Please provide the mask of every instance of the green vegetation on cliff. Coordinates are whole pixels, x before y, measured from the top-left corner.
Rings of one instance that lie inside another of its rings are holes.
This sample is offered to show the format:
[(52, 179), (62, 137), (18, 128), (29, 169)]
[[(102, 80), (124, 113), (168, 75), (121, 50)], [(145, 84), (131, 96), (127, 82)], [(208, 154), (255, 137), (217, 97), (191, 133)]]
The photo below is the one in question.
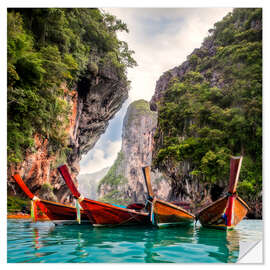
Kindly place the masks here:
[(150, 106), (148, 101), (141, 99), (133, 102), (129, 105), (128, 110), (125, 117), (125, 124), (126, 128), (130, 127), (132, 125), (140, 125), (140, 123), (134, 123), (135, 120), (137, 122), (140, 121), (142, 115), (146, 115), (148, 117), (156, 118), (157, 114), (156, 112), (150, 110)]
[(180, 78), (172, 78), (165, 93), (158, 110), (158, 127), (155, 139), (157, 147), (154, 163), (156, 167), (165, 168), (170, 164), (179, 168), (184, 161), (188, 161), (191, 165), (190, 173), (205, 183), (215, 183), (219, 180), (228, 181), (230, 155), (244, 155), (238, 191), (247, 201), (254, 200), (261, 195), (262, 185), (262, 9), (236, 9), (226, 16), (209, 31), (211, 35), (205, 40), (204, 45), (189, 57), (189, 70)]
[(105, 192), (107, 193), (101, 198), (99, 198), (99, 200), (104, 202), (111, 203), (123, 203), (121, 199), (120, 193), (118, 190), (121, 186), (126, 184), (127, 183), (127, 179), (123, 176), (119, 170), (122, 166), (121, 166), (124, 159), (124, 154), (120, 151), (113, 165), (109, 170), (107, 174), (103, 177), (99, 183), (98, 188), (98, 192), (100, 195), (101, 187), (108, 188), (109, 188), (109, 192)]
[(64, 98), (65, 94), (60, 84), (65, 83), (68, 89), (72, 90), (81, 76), (87, 70), (97, 76), (99, 66), (105, 67), (109, 66), (115, 70), (119, 78), (126, 79), (126, 67), (133, 67), (136, 63), (132, 56), (134, 52), (130, 50), (125, 42), (118, 40), (116, 31), (128, 31), (126, 24), (109, 14), (104, 14), (99, 9), (73, 8), (27, 8), (25, 9), (8, 9), (7, 27), (8, 39), (7, 49), (8, 59), (8, 140), (7, 148), (9, 162), (18, 162), (22, 161), (27, 150), (35, 151), (33, 135), (38, 134), (49, 141), (50, 151), (60, 155), (67, 151), (68, 138), (65, 127), (68, 123), (68, 117), (70, 109)]

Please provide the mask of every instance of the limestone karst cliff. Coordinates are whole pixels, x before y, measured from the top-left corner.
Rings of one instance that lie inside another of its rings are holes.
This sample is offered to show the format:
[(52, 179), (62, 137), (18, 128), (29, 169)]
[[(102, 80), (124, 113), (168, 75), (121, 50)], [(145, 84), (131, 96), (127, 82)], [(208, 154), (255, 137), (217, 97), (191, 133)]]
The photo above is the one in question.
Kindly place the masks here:
[[(70, 118), (69, 132), (69, 144), (68, 146), (71, 150), (66, 161), (75, 180), (79, 172), (79, 162), (83, 154), (87, 153), (95, 144), (101, 135), (105, 132), (110, 120), (121, 107), (121, 106), (128, 96), (128, 85), (126, 81), (118, 78), (116, 72), (113, 68), (104, 70), (101, 67), (99, 73), (95, 76), (88, 70), (85, 75), (78, 84), (76, 91), (72, 91), (73, 95), (68, 98), (72, 109), (72, 114)], [(43, 184), (48, 183), (52, 186), (55, 195), (60, 202), (72, 199), (68, 197), (70, 193), (67, 187), (57, 171), (54, 163), (55, 159), (54, 155), (50, 154), (46, 146), (48, 142), (36, 136), (35, 141), (36, 152), (27, 154), (23, 162), (15, 164), (11, 164), (8, 168), (9, 190), (14, 192), (20, 192), (16, 185), (12, 183), (11, 175), (16, 172), (21, 175), (28, 186), (33, 192), (38, 191)]]
[[(127, 204), (130, 202), (145, 202), (146, 188), (144, 181), (142, 170), (143, 166), (151, 165), (152, 159), (153, 135), (155, 131), (157, 122), (157, 113), (150, 110), (149, 103), (144, 100), (137, 100), (130, 104), (124, 119), (122, 134), (122, 146), (117, 158), (105, 177), (101, 181), (99, 185), (99, 196), (101, 200), (109, 202)], [(154, 190), (160, 198), (167, 199), (170, 192), (170, 187), (168, 181), (166, 181), (161, 173), (154, 171), (151, 175)]]
[(118, 39), (115, 32), (122, 31), (128, 32), (127, 25), (119, 19), (96, 8), (89, 9), (85, 8), (10, 8), (7, 15), (8, 33), (8, 102), (8, 126), (8, 140), (7, 149), (8, 165), (7, 172), (8, 194), (16, 194), (21, 192), (10, 176), (15, 173), (19, 173), (31, 191), (42, 197), (46, 195), (42, 191), (44, 186), (49, 188), (52, 200), (63, 202), (72, 200), (67, 187), (57, 171), (57, 166), (64, 163), (68, 165), (75, 182), (79, 171), (79, 162), (83, 154), (87, 153), (95, 144), (101, 134), (105, 132), (110, 120), (121, 107), (128, 96), (129, 83), (126, 75), (128, 67), (132, 67), (137, 64), (132, 57), (133, 51), (129, 50), (127, 43)]
[(252, 209), (249, 213), (249, 217), (261, 218), (262, 214), (262, 10), (250, 8), (244, 9), (239, 8), (228, 14), (212, 28), (199, 49), (195, 49), (182, 64), (164, 73), (157, 82), (155, 92), (150, 103), (151, 110), (158, 112), (158, 121), (153, 152), (153, 168), (158, 169), (171, 179), (172, 195), (171, 199), (190, 201), (197, 210), (204, 205), (218, 198), (222, 193), (226, 194), (229, 176), (229, 159), (231, 155), (244, 155), (238, 188), (238, 192), (247, 202)]

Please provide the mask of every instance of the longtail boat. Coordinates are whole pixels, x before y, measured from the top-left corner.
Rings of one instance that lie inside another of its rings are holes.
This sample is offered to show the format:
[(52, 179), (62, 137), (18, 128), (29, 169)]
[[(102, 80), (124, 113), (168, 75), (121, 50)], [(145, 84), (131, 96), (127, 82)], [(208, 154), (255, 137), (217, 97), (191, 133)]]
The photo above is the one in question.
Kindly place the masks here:
[(124, 206), (115, 205), (101, 202), (85, 198), (81, 195), (75, 186), (72, 180), (68, 169), (66, 165), (61, 165), (58, 169), (74, 197), (76, 198), (81, 206), (85, 211), (89, 219), (93, 226), (107, 226), (132, 225), (145, 225), (150, 224), (149, 213), (143, 211), (144, 205), (136, 204), (132, 204), (126, 207)]
[[(45, 200), (39, 198), (32, 193), (27, 187), (19, 174), (16, 174), (12, 176), (17, 183), (20, 187), (31, 200), (31, 215), (34, 221), (38, 221), (42, 220), (40, 213), (38, 213), (38, 209), (44, 214), (52, 221), (56, 224), (60, 223), (67, 224), (77, 223), (77, 208), (63, 204)], [(84, 210), (80, 210), (80, 214), (82, 222), (89, 222), (88, 218)]]
[(161, 227), (174, 226), (178, 225), (179, 226), (183, 226), (188, 225), (193, 223), (196, 217), (188, 211), (178, 205), (173, 204), (162, 200), (157, 198), (154, 194), (152, 189), (150, 177), (150, 166), (146, 167), (142, 167), (145, 180), (146, 185), (148, 194), (149, 210), (152, 224)]
[(241, 156), (239, 157), (231, 157), (230, 164), (230, 176), (229, 187), (227, 195), (219, 199), (208, 206), (202, 209), (195, 217), (199, 220), (202, 226), (212, 228), (227, 230), (232, 228), (238, 224), (246, 215), (249, 209), (248, 205), (237, 195), (236, 190), (240, 172), (243, 157)]

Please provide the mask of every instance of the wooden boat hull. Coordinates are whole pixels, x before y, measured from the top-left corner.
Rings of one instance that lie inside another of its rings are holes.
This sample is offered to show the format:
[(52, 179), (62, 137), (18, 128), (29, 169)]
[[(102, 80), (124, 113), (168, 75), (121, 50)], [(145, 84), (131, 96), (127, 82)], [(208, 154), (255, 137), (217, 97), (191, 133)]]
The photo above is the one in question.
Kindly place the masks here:
[(231, 157), (230, 162), (230, 173), (229, 186), (227, 196), (220, 199), (211, 204), (200, 211), (196, 216), (196, 217), (204, 227), (227, 230), (231, 229), (239, 223), (246, 215), (249, 209), (248, 205), (237, 195), (236, 190), (243, 158), (242, 155), (238, 157)]
[(146, 186), (148, 194), (148, 209), (150, 213), (150, 217), (152, 224), (159, 227), (178, 226), (184, 226), (192, 224), (195, 220), (195, 216), (184, 209), (181, 206), (170, 203), (156, 198), (153, 192), (151, 184), (150, 175), (150, 167), (148, 166), (142, 168)]
[[(19, 174), (14, 174), (13, 178), (17, 183), (20, 187), (31, 200), (35, 200), (36, 205), (42, 213), (37, 213), (36, 220), (41, 220), (40, 216), (43, 214), (47, 216), (51, 221), (62, 221), (62, 222), (74, 220), (75, 222), (77, 219), (77, 209), (74, 207), (63, 204), (45, 200), (40, 199), (35, 196), (34, 195), (27, 187)], [(85, 212), (81, 209), (81, 220), (87, 221), (88, 217)]]
[(134, 210), (120, 207), (109, 204), (96, 201), (88, 199), (84, 199), (81, 203), (81, 205), (87, 214), (90, 221), (94, 226), (109, 226), (144, 225), (150, 224), (149, 213), (141, 212)]
[(151, 220), (152, 218), (152, 223), (158, 226), (158, 227), (177, 226), (185, 226), (193, 224), (195, 218), (196, 217), (184, 209), (180, 207), (164, 201), (158, 199), (154, 199), (152, 203), (152, 213)]
[(210, 228), (220, 229), (223, 230), (227, 230), (231, 229), (239, 223), (246, 215), (249, 209), (248, 205), (237, 195), (233, 197), (235, 198), (231, 198), (232, 202), (232, 214), (230, 220), (224, 215), (228, 207), (230, 202), (229, 203), (230, 196), (221, 198), (202, 210), (200, 212), (197, 216), (202, 226)]
[[(69, 206), (62, 204), (54, 202), (43, 200), (41, 200), (40, 203), (42, 203), (44, 205), (47, 210), (45, 213), (49, 218), (50, 220), (55, 221), (76, 221), (77, 224), (77, 215), (76, 208), (71, 206)], [(88, 221), (88, 217), (84, 210), (81, 210), (81, 220)]]
[[(68, 186), (74, 197), (77, 198), (80, 204), (85, 211), (91, 223), (95, 226), (103, 226), (138, 225), (146, 225), (150, 223), (149, 213), (141, 212), (143, 211), (128, 208), (100, 202), (84, 198), (79, 192), (73, 182), (70, 174), (68, 169), (66, 165), (63, 165), (57, 168)], [(138, 208), (139, 204), (135, 204), (133, 208)]]

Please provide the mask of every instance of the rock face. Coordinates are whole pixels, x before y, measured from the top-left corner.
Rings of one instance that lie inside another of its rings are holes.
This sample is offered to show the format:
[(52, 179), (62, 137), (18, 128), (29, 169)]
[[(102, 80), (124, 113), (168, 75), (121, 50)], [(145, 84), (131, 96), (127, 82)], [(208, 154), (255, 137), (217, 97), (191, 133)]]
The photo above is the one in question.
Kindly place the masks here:
[(98, 66), (98, 73), (88, 70), (81, 77), (75, 90), (71, 92), (67, 90), (66, 98), (72, 109), (68, 130), (69, 136), (69, 147), (71, 150), (61, 162), (56, 162), (56, 158), (52, 155), (47, 147), (48, 142), (36, 135), (35, 140), (35, 152), (27, 153), (24, 161), (19, 164), (10, 164), (7, 171), (8, 177), (8, 192), (12, 194), (21, 193), (21, 191), (11, 177), (15, 172), (20, 174), (31, 191), (41, 196), (40, 192), (42, 185), (49, 184), (57, 198), (59, 202), (73, 201), (69, 191), (62, 178), (57, 171), (56, 167), (62, 163), (67, 163), (70, 168), (74, 181), (79, 172), (79, 162), (83, 154), (87, 153), (95, 145), (101, 134), (105, 132), (110, 120), (121, 107), (125, 100), (127, 99), (129, 86), (125, 78), (120, 78), (115, 67), (106, 65), (108, 66)]
[[(153, 137), (157, 123), (157, 113), (150, 110), (149, 103), (144, 100), (138, 100), (129, 105), (123, 124), (122, 139), (122, 147), (115, 162), (105, 177), (101, 181), (99, 187), (99, 196), (101, 200), (113, 203), (118, 203), (127, 204), (131, 202), (145, 202), (146, 188), (144, 181), (142, 170), (143, 166), (151, 165), (152, 159)], [(164, 178), (162, 174), (156, 171), (157, 172), (151, 172), (151, 178), (154, 191), (160, 198), (167, 199), (170, 192), (170, 187), (168, 183)]]
[[(198, 205), (196, 205), (196, 201), (201, 202), (201, 204), (206, 205), (212, 201), (211, 196), (211, 191), (209, 184), (202, 184), (199, 179), (189, 174), (190, 170), (190, 163), (185, 161), (183, 162), (181, 167), (176, 166), (168, 161), (167, 167), (159, 168), (167, 177), (171, 179), (171, 190), (169, 199), (173, 201), (185, 201), (190, 203), (191, 209), (198, 209)], [(202, 44), (201, 49), (195, 49), (180, 66), (175, 67), (163, 73), (156, 83), (155, 91), (150, 102), (150, 107), (152, 111), (159, 112), (158, 103), (161, 103), (172, 79), (178, 78), (181, 82), (181, 78), (190, 71), (192, 70), (192, 63), (189, 59), (194, 55), (202, 56), (205, 55), (213, 56), (215, 54), (216, 50), (213, 39), (206, 39)], [(220, 73), (212, 73), (211, 86), (221, 87), (219, 80)], [(220, 182), (214, 187), (220, 189), (218, 196), (222, 193), (225, 187), (224, 183)], [(155, 155), (158, 147), (154, 147), (153, 154)], [(159, 145), (158, 140), (154, 144)], [(202, 71), (203, 76), (206, 71)]]
[[(235, 79), (229, 75), (233, 74), (232, 68), (228, 65), (222, 62), (221, 51), (238, 46), (238, 35), (234, 40), (226, 39), (225, 33), (228, 29), (220, 34), (221, 31), (216, 33), (216, 29), (212, 29), (208, 32), (214, 32), (214, 34), (207, 37), (204, 41), (199, 49), (195, 49), (180, 66), (175, 67), (163, 74), (156, 83), (155, 92), (150, 102), (150, 108), (159, 114), (163, 106), (169, 107), (164, 100), (169, 93), (170, 84), (174, 81), (181, 83), (186, 79), (185, 76), (192, 72), (200, 75), (202, 79), (209, 83), (209, 89), (213, 87), (224, 90), (224, 97), (229, 97), (230, 93), (225, 90), (232, 89), (231, 85)], [(228, 181), (223, 179), (217, 180), (215, 184), (209, 182), (203, 181), (196, 174), (192, 174), (192, 159), (187, 159), (177, 163), (168, 157), (164, 163), (156, 164), (155, 169), (159, 169), (167, 178), (171, 179), (171, 185), (172, 191), (169, 199), (173, 200), (188, 201), (192, 203), (191, 208), (198, 210), (202, 205), (206, 205), (218, 198), (227, 191)], [(242, 44), (246, 44), (247, 40), (251, 43), (260, 44), (261, 40), (262, 22), (261, 24), (260, 9), (254, 10), (246, 9), (246, 13), (244, 9), (236, 9), (234, 12), (236, 20), (231, 22), (231, 25), (242, 39)], [(249, 213), (250, 217), (261, 218), (262, 209), (261, 206), (261, 197), (257, 197), (251, 200), (246, 199), (251, 208)], [(170, 134), (164, 134), (162, 129), (158, 123), (157, 127), (158, 139), (155, 140), (153, 152), (153, 161), (158, 154), (159, 147), (163, 142), (164, 136), (170, 137)], [(246, 70), (252, 62), (247, 65), (244, 59), (239, 57), (241, 59), (236, 62), (237, 70), (236, 74), (245, 73), (240, 70), (241, 65), (246, 64)], [(186, 117), (184, 125), (189, 126), (194, 125), (191, 118)], [(185, 139), (189, 136), (183, 131), (179, 136), (180, 141)], [(240, 84), (234, 91), (243, 91)], [(250, 84), (252, 80), (247, 77), (243, 79)], [(214, 24), (217, 28), (225, 22)], [(230, 21), (230, 14), (224, 20)], [(255, 81), (260, 86), (260, 78)], [(254, 99), (260, 97), (259, 91)], [(257, 59), (255, 56), (254, 61), (261, 57), (258, 53)], [(237, 17), (237, 13), (242, 15)], [(202, 122), (201, 126), (205, 125)], [(248, 155), (243, 151), (246, 156)]]
[(91, 199), (96, 200), (98, 199), (97, 188), (98, 190), (98, 185), (100, 181), (107, 173), (109, 169), (109, 167), (106, 167), (101, 170), (94, 173), (88, 174), (79, 174), (78, 177), (78, 189), (83, 196)]

